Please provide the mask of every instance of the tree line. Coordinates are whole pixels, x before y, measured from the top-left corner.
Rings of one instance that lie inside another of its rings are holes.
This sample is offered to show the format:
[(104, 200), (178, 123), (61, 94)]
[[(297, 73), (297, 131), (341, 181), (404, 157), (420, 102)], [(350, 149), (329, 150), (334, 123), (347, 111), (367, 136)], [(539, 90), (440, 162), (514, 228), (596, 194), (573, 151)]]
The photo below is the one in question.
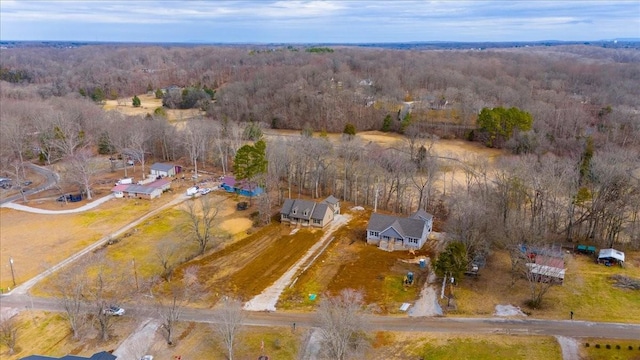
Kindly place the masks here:
[[(244, 122), (255, 121), (272, 128), (299, 129), (310, 127), (317, 131), (339, 132), (348, 121), (360, 131), (386, 128), (401, 132), (407, 114), (411, 115), (411, 122), (425, 127), (428, 132), (441, 136), (463, 137), (475, 127), (478, 114), (483, 108), (516, 107), (531, 114), (536, 121), (525, 140), (527, 151), (564, 153), (579, 151), (580, 145), (574, 135), (593, 132), (596, 143), (637, 144), (638, 137), (628, 135), (637, 132), (637, 115), (633, 110), (640, 95), (637, 52), (632, 49), (597, 49), (587, 46), (554, 47), (553, 51), (530, 49), (471, 51), (405, 51), (343, 47), (331, 51), (299, 50), (290, 46), (264, 50), (247, 46), (223, 47), (218, 46), (180, 47), (101, 45), (66, 49), (44, 48), (14, 48), (3, 53), (3, 72), (11, 82), (39, 85), (37, 92), (43, 98), (57, 97), (77, 92), (98, 102), (106, 99), (131, 98), (135, 95), (173, 86), (189, 91), (188, 100), (180, 91), (164, 95), (168, 107), (194, 106), (201, 99), (208, 97), (217, 100), (206, 105), (208, 116), (213, 119)], [(388, 114), (395, 119), (390, 125), (383, 122)]]

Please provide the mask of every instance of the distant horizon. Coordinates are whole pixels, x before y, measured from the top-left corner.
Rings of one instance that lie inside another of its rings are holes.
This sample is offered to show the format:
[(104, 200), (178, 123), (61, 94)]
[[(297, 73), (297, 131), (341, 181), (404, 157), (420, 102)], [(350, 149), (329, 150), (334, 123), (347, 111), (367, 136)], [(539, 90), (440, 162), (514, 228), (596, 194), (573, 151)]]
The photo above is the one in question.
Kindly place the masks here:
[(559, 41), (567, 42), (606, 41), (601, 39), (640, 39), (640, 0), (600, 1), (432, 1), (410, 0), (385, 1), (379, 0), (319, 0), (167, 1), (53, 1), (1, 0), (0, 5), (0, 41), (60, 41), (136, 43), (231, 44), (336, 44), (444, 42), (467, 43), (532, 42)]
[(86, 40), (67, 40), (63, 39), (53, 40), (27, 40), (1, 39), (0, 43), (77, 43), (100, 44), (185, 44), (222, 45), (351, 45), (374, 44), (478, 44), (503, 44), (518, 43), (523, 44), (542, 43), (591, 43), (614, 42), (640, 42), (640, 38), (614, 38), (610, 39), (598, 39), (592, 40), (588, 39), (572, 40), (562, 40), (550, 39), (525, 41), (517, 40), (491, 41), (448, 41), (446, 40), (416, 41), (358, 42), (254, 42), (227, 42), (219, 41), (215, 42), (193, 41), (140, 41)]

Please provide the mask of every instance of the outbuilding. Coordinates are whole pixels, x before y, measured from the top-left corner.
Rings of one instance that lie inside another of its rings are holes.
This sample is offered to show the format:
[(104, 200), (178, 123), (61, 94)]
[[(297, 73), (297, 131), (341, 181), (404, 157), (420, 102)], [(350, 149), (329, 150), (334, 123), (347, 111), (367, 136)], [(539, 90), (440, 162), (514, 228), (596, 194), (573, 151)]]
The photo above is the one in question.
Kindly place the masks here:
[(625, 256), (624, 252), (611, 248), (606, 249), (600, 249), (598, 257), (598, 263), (602, 263), (608, 266), (615, 265), (613, 264), (618, 264), (622, 266), (625, 260)]
[(129, 198), (152, 199), (159, 197), (162, 193), (162, 188), (156, 188), (147, 186), (139, 185), (129, 185), (125, 191)]
[(181, 172), (182, 168), (180, 166), (168, 163), (154, 163), (150, 169), (150, 173), (153, 178), (159, 177), (172, 177)]

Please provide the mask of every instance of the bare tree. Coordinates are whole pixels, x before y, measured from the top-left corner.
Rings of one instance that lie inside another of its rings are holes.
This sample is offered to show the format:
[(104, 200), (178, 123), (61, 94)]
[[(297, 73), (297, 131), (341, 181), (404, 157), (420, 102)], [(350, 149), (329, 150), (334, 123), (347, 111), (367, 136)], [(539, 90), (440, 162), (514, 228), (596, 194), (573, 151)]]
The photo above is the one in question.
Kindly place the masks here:
[(77, 184), (86, 195), (88, 200), (92, 200), (92, 193), (91, 188), (93, 184), (93, 178), (99, 171), (99, 170), (89, 149), (82, 149), (82, 150), (75, 152), (74, 155), (68, 158), (69, 162), (66, 174), (67, 181)]
[(62, 273), (57, 277), (54, 285), (59, 295), (59, 299), (65, 313), (66, 318), (73, 334), (73, 339), (80, 339), (88, 320), (87, 305), (84, 294), (87, 289), (88, 281), (85, 267), (78, 267)]
[(147, 143), (150, 137), (150, 135), (146, 128), (146, 120), (141, 118), (130, 119), (136, 122), (136, 126), (129, 129), (129, 143), (128, 147), (124, 152), (130, 157), (141, 164), (142, 178), (145, 178), (145, 168), (147, 148)]
[(52, 147), (58, 150), (62, 155), (71, 157), (75, 154), (76, 150), (87, 143), (87, 135), (83, 130), (79, 122), (79, 119), (70, 114), (59, 112), (54, 116), (53, 121), (50, 125), (52, 126), (52, 136), (50, 139)]
[(187, 202), (187, 211), (189, 219), (187, 225), (190, 231), (192, 239), (197, 242), (199, 250), (198, 251), (198, 255), (203, 255), (213, 237), (213, 226), (220, 208), (220, 200), (212, 200), (212, 197), (197, 197), (199, 198)]
[[(91, 312), (96, 325), (98, 329), (100, 338), (105, 342), (109, 339), (114, 316), (105, 310), (119, 301), (123, 301), (127, 296), (130, 289), (136, 289), (130, 278), (119, 272), (119, 267), (109, 264), (100, 254), (86, 262), (92, 264), (97, 264), (97, 274), (89, 282), (85, 296), (90, 304)], [(89, 270), (85, 266), (84, 270)]]
[(365, 323), (362, 313), (363, 300), (362, 294), (352, 289), (346, 289), (336, 296), (328, 296), (324, 298), (319, 307), (317, 314), (321, 333), (324, 352), (329, 359), (344, 360), (353, 355), (361, 352), (365, 350), (367, 346), (367, 341), (365, 335)]
[(183, 142), (192, 164), (193, 164), (196, 178), (198, 174), (198, 160), (206, 158), (206, 152), (208, 136), (204, 122), (201, 118), (197, 120), (192, 120), (188, 121), (185, 128), (182, 132), (183, 138)]
[(15, 353), (17, 340), (18, 328), (17, 320), (13, 317), (8, 317), (2, 316), (0, 319), (0, 342), (8, 348), (10, 356)]
[(201, 295), (201, 288), (196, 273), (198, 269), (194, 266), (190, 266), (185, 271), (182, 283), (172, 283), (168, 284), (169, 288), (169, 293), (168, 297), (157, 296), (158, 301), (157, 306), (158, 313), (162, 322), (161, 326), (164, 331), (166, 340), (168, 345), (173, 345), (174, 340), (173, 337), (175, 326), (180, 320), (184, 310), (188, 303)]
[(2, 120), (0, 123), (0, 140), (3, 144), (3, 146), (8, 146), (16, 159), (19, 166), (19, 173), (22, 178), (26, 178), (24, 167), (25, 153), (28, 149), (28, 145), (30, 138), (29, 132), (31, 131), (30, 127), (23, 121), (21, 121), (13, 116), (8, 116), (2, 115)]
[(166, 237), (159, 241), (156, 247), (155, 253), (159, 263), (162, 268), (162, 273), (159, 275), (166, 281), (171, 281), (172, 274), (174, 269), (176, 265), (176, 255), (178, 249), (178, 245), (170, 238)]
[(219, 307), (215, 310), (215, 314), (213, 316), (215, 322), (212, 326), (214, 330), (218, 335), (221, 342), (227, 351), (227, 360), (234, 360), (234, 350), (236, 346), (238, 338), (243, 328), (246, 316), (242, 309), (242, 302), (236, 299), (225, 297)]

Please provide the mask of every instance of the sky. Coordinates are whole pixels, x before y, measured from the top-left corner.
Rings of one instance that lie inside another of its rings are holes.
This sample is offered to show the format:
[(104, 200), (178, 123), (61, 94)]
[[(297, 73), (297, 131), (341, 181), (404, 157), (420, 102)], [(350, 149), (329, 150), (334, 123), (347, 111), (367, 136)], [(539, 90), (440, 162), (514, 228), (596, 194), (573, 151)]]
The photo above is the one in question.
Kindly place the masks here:
[(539, 1), (535, 0), (521, 1), (419, 1), (347, 0), (323, 1), (283, 0), (279, 1), (263, 0), (227, 1), (220, 0), (174, 1), (131, 0), (127, 1), (92, 0), (74, 1), (20, 0), (0, 0), (0, 40), (152, 42), (245, 43), (365, 43), (439, 41), (475, 42), (486, 41), (540, 41), (544, 40), (589, 41), (622, 38), (640, 38), (640, 0), (614, 1)]

